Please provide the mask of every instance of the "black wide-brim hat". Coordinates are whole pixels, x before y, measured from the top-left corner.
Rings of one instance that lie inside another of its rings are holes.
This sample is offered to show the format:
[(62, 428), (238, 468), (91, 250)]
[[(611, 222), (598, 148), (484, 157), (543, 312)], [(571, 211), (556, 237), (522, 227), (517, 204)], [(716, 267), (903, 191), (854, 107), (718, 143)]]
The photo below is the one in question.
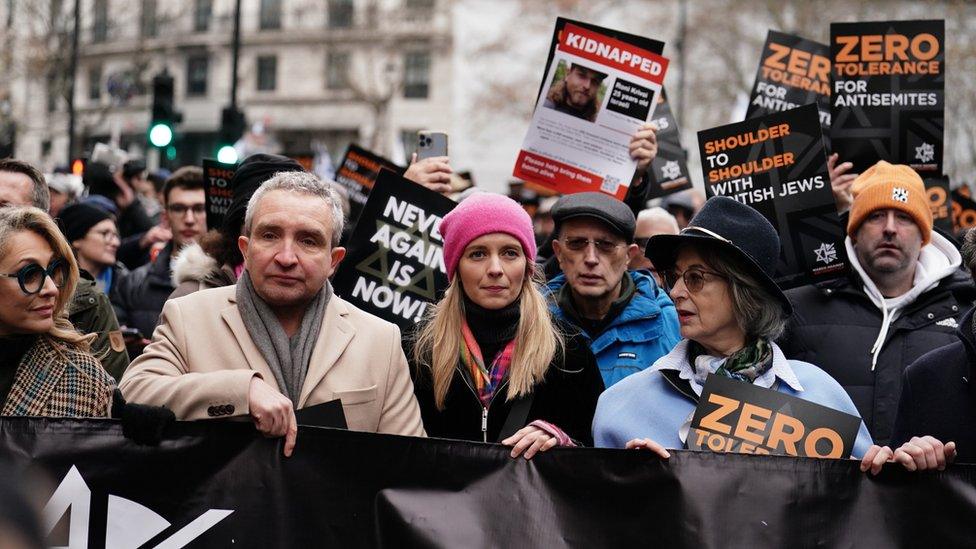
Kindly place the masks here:
[(681, 233), (676, 235), (658, 235), (651, 237), (646, 247), (645, 254), (659, 271), (673, 268), (679, 248), (685, 245), (719, 247), (730, 251), (741, 260), (742, 265), (771, 296), (777, 299), (787, 316), (792, 314), (793, 309), (789, 300), (773, 279), (780, 254), (780, 239), (775, 229), (763, 215), (753, 208), (727, 197), (717, 196), (709, 199)]

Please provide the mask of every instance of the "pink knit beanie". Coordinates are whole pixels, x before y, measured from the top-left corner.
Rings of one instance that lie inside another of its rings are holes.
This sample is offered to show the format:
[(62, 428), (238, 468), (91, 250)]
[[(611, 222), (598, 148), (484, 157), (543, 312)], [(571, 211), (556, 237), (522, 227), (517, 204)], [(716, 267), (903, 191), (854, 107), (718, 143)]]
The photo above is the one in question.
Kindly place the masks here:
[(530, 265), (535, 261), (537, 250), (535, 242), (532, 220), (528, 214), (517, 202), (503, 195), (491, 193), (476, 193), (463, 200), (458, 206), (444, 217), (440, 226), (440, 232), (443, 239), (443, 251), (448, 280), (453, 279), (454, 273), (464, 250), (474, 240), (489, 233), (504, 233), (512, 236), (519, 241)]

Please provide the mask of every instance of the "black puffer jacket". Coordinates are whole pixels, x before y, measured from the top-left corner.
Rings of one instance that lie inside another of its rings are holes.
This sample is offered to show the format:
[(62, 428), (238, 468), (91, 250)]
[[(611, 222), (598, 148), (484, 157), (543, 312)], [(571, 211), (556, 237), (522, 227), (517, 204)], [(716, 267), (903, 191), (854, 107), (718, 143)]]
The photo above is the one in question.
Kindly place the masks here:
[(961, 322), (954, 342), (924, 355), (907, 368), (903, 380), (903, 387), (892, 439), (893, 448), (915, 436), (931, 435), (943, 442), (955, 441), (957, 448), (957, 462), (976, 463), (976, 336), (973, 324), (973, 310), (970, 310)]
[(871, 349), (881, 330), (882, 313), (864, 292), (862, 283), (856, 275), (815, 286), (806, 286), (786, 292), (794, 306), (795, 314), (786, 332), (778, 342), (787, 358), (805, 361), (820, 367), (841, 384), (851, 397), (876, 443), (888, 444), (891, 437), (905, 368), (925, 353), (956, 341), (955, 330), (963, 314), (971, 306), (976, 295), (971, 279), (963, 271), (956, 271), (906, 307), (891, 325), (873, 372)]
[[(587, 446), (593, 446), (592, 421), (598, 399), (605, 387), (596, 362), (585, 339), (579, 335), (566, 336), (566, 358), (556, 357), (551, 364), (542, 383), (535, 387), (527, 419), (522, 426), (538, 418), (557, 426), (574, 440)], [(411, 363), (415, 394), (419, 404), (427, 436), (483, 442), (500, 442), (500, 434), (515, 402), (506, 400), (507, 382), (500, 386), (487, 410), (486, 430), (482, 430), (484, 409), (466, 375), (462, 374), (459, 361), (448, 392), (444, 410), (436, 410), (430, 369), (413, 364), (412, 349), (405, 350)]]
[(151, 336), (157, 324), (163, 306), (175, 288), (171, 280), (170, 265), (173, 246), (170, 242), (158, 255), (154, 261), (146, 264), (130, 272), (118, 282), (111, 295), (112, 302), (120, 325), (136, 328), (147, 338)]

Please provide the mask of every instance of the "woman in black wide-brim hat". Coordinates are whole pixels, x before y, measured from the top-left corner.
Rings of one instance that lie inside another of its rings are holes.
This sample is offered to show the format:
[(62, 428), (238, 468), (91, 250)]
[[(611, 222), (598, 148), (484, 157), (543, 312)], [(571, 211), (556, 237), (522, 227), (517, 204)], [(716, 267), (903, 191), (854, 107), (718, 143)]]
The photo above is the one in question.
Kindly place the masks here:
[[(787, 359), (773, 341), (781, 335), (793, 308), (772, 277), (780, 252), (780, 240), (773, 226), (756, 210), (724, 196), (710, 199), (685, 230), (677, 235), (652, 236), (645, 253), (662, 274), (678, 313), (682, 340), (674, 349), (647, 369), (619, 382), (601, 395), (593, 426), (596, 446), (623, 448), (646, 448), (668, 458), (667, 448), (686, 448), (689, 424), (708, 374), (720, 375), (775, 390), (854, 415), (859, 415), (849, 396), (836, 381), (815, 365)], [(852, 453), (856, 458), (865, 455), (872, 441), (863, 421)]]

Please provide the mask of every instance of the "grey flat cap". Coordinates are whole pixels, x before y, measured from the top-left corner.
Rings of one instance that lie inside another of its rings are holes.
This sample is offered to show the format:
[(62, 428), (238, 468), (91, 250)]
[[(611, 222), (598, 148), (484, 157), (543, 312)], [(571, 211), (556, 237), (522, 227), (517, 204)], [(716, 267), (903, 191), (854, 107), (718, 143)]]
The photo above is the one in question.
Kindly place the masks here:
[(563, 221), (574, 218), (585, 217), (593, 218), (606, 224), (615, 232), (623, 237), (629, 242), (633, 241), (635, 231), (636, 221), (634, 214), (626, 204), (609, 195), (598, 192), (585, 192), (562, 196), (552, 208), (551, 214), (556, 226), (557, 232)]

